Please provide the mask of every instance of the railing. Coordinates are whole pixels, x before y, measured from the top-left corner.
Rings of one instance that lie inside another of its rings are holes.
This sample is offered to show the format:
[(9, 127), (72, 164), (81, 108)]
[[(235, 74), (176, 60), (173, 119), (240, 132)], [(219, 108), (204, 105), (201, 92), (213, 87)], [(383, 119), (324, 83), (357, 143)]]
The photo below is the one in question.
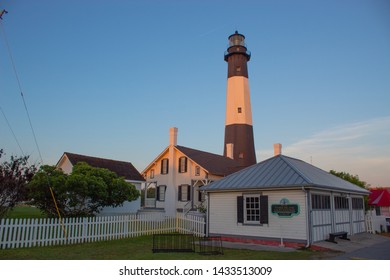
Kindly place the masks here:
[(155, 213), (142, 213), (117, 216), (109, 216), (82, 218), (67, 218), (63, 219), (63, 225), (56, 219), (0, 219), (0, 249), (43, 246), (73, 244), (118, 239), (146, 235), (175, 232), (182, 233), (189, 233), (200, 237), (204, 236), (205, 221), (204, 217), (194, 216), (190, 215), (186, 216), (182, 213), (178, 213), (175, 217), (166, 216), (162, 213), (159, 215)]
[(184, 206), (183, 208), (183, 212), (185, 216), (192, 210), (192, 201), (188, 201)]

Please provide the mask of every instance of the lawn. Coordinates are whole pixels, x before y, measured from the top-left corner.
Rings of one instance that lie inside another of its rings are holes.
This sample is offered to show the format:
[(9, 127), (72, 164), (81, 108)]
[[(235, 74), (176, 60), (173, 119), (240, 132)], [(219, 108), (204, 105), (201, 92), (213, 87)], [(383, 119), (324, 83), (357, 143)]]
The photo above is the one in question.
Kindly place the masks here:
[(5, 218), (31, 218), (44, 218), (46, 217), (44, 213), (41, 212), (38, 208), (26, 205), (20, 205), (15, 207), (10, 211), (8, 212)]
[[(234, 249), (224, 248), (224, 255), (202, 255), (195, 253), (152, 253), (152, 236), (144, 236), (140, 237), (130, 238), (110, 241), (89, 243), (70, 245), (40, 247), (13, 249), (0, 249), (0, 259), (17, 260), (120, 260), (126, 260), (130, 259), (139, 260), (234, 260), (292, 260), (321, 259), (326, 258), (329, 253), (309, 250), (299, 250), (291, 252), (277, 252)], [(46, 216), (38, 209), (30, 206), (18, 206), (8, 213), (7, 218), (41, 218)], [(197, 253), (200, 249), (196, 248)]]
[(294, 260), (319, 259), (326, 258), (326, 253), (308, 250), (299, 250), (292, 252), (276, 252), (262, 251), (231, 249), (224, 248), (224, 255), (201, 255), (197, 253), (152, 253), (152, 236), (141, 236), (143, 237), (130, 238), (110, 241), (59, 246), (38, 247), (28, 248), (0, 250), (0, 259), (17, 260), (23, 259), (28, 260), (127, 260), (131, 259), (138, 260), (232, 260)]

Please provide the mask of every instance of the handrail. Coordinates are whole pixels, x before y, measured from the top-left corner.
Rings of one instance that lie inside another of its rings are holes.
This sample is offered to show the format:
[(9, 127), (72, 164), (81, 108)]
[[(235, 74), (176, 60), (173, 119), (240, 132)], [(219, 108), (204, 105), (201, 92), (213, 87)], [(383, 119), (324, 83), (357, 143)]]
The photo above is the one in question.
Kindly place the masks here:
[(189, 201), (185, 204), (183, 208), (183, 212), (185, 216), (191, 211), (192, 207), (192, 202), (191, 200)]

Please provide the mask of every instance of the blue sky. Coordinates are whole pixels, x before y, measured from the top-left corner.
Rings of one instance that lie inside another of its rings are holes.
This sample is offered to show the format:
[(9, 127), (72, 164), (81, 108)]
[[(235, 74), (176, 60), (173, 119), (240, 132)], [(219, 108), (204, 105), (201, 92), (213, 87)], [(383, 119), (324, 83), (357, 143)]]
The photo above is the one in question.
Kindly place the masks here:
[[(222, 58), (227, 46), (227, 37), (236, 30), (245, 35), (247, 46), (253, 55), (248, 65), (257, 160), (261, 161), (273, 155), (272, 143), (283, 143), (283, 154), (310, 162), (326, 171), (333, 169), (359, 175), (361, 179), (374, 186), (390, 186), (390, 3), (384, 0), (324, 1), (307, 0), (241, 1), (54, 1), (0, 0), (0, 8), (8, 10), (1, 23), (6, 34), (45, 164), (55, 164), (65, 151), (132, 162), (140, 172), (168, 145), (168, 128), (175, 126), (179, 128), (178, 144), (184, 146), (220, 154), (223, 150), (227, 64)], [(24, 109), (19, 89), (8, 54), (3, 32), (1, 32), (0, 47), (0, 104), (25, 154), (31, 155), (32, 161), (39, 161), (39, 157)], [(0, 115), (0, 145), (8, 155), (21, 155), (20, 150), (4, 118)]]

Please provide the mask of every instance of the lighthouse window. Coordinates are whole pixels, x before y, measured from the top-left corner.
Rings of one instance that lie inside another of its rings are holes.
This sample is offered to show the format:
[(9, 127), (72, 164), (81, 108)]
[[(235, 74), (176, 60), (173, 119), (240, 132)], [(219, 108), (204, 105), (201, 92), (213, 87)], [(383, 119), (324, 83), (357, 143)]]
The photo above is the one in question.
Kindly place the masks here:
[(240, 159), (244, 158), (244, 154), (243, 153), (239, 153), (239, 157)]
[(237, 72), (240, 72), (241, 70), (241, 66), (237, 66), (236, 69)]
[(242, 108), (240, 107), (236, 108), (238, 109), (238, 113), (242, 113)]

